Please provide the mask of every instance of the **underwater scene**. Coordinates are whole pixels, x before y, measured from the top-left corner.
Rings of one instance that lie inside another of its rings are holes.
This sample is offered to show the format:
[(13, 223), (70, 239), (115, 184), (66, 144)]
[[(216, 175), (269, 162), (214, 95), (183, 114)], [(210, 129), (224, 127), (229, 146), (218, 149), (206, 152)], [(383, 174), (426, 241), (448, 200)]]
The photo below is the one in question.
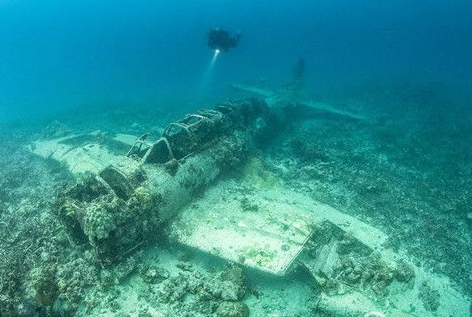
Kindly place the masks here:
[(163, 1), (99, 0), (0, 0), (0, 317), (472, 317), (472, 2), (468, 0), (358, 0)]

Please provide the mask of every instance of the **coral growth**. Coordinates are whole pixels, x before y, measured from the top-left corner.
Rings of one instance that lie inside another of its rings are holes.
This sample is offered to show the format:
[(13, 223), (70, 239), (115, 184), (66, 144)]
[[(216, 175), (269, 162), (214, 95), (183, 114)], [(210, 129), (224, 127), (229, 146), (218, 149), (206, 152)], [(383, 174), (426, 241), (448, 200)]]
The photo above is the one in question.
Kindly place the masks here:
[(414, 271), (412, 266), (403, 261), (396, 263), (387, 263), (381, 259), (378, 254), (373, 253), (368, 256), (353, 256), (355, 255), (342, 256), (339, 263), (335, 268), (333, 274), (337, 279), (331, 280), (328, 286), (328, 292), (335, 295), (338, 291), (339, 286), (338, 281), (345, 285), (358, 286), (369, 289), (379, 296), (386, 296), (388, 293), (388, 287), (395, 279), (400, 282), (407, 283), (414, 278)]
[(116, 228), (116, 214), (119, 209), (119, 203), (117, 198), (111, 194), (98, 197), (100, 198), (87, 205), (84, 219), (83, 230), (86, 235), (93, 241), (107, 238), (111, 231)]
[(279, 182), (275, 176), (265, 167), (264, 162), (262, 158), (256, 157), (258, 158), (253, 158), (245, 165), (242, 173), (245, 180), (249, 183), (259, 188), (271, 188), (277, 185)]
[(440, 296), (439, 292), (435, 289), (433, 288), (425, 282), (424, 282), (420, 285), (420, 289), (418, 297), (422, 302), (426, 310), (431, 311), (433, 312), (437, 310), (440, 305)]
[(55, 273), (53, 269), (41, 267), (41, 268), (32, 271), (32, 282), (35, 293), (35, 297), (37, 301), (40, 306), (52, 306), (58, 296), (59, 292), (59, 288), (55, 277)]
[(244, 303), (238, 302), (222, 302), (218, 307), (216, 311), (216, 316), (219, 317), (249, 317), (249, 310), (248, 306)]
[[(214, 313), (219, 317), (247, 317), (249, 314), (248, 306), (241, 302), (246, 292), (246, 288), (242, 271), (240, 267), (230, 265), (218, 275), (212, 277), (197, 271), (191, 266), (187, 266), (176, 276), (167, 277), (164, 274), (165, 280), (159, 286), (159, 301), (164, 304), (169, 305), (180, 312), (186, 310), (194, 312), (195, 316), (208, 316)], [(151, 278), (150, 283), (155, 282)], [(162, 271), (160, 268), (156, 271)]]

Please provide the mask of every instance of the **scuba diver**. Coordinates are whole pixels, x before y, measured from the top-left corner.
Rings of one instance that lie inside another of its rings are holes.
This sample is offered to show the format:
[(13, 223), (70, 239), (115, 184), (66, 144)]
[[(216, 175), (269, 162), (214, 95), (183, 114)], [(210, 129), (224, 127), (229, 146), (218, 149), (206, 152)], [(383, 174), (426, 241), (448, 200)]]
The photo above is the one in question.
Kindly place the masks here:
[(214, 28), (209, 31), (207, 35), (207, 43), (210, 48), (214, 50), (220, 50), (227, 51), (231, 48), (238, 47), (241, 37), (241, 33), (239, 32), (232, 36), (228, 31), (218, 28)]
[(296, 81), (302, 82), (304, 78), (306, 66), (304, 58), (300, 58), (293, 68), (292, 71), (293, 75), (293, 79)]
[(300, 58), (293, 68), (292, 71), (293, 75), (291, 85), (292, 98), (294, 99), (298, 99), (303, 87), (305, 74), (306, 70), (306, 64), (304, 58)]

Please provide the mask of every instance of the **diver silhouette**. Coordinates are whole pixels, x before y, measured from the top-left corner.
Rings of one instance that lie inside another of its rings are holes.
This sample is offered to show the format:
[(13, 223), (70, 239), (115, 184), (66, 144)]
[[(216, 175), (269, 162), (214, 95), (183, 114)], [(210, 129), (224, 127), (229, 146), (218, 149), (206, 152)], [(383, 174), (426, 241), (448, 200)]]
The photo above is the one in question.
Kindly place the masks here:
[(239, 45), (241, 38), (241, 33), (237, 32), (236, 34), (232, 35), (227, 31), (223, 29), (218, 28), (214, 28), (209, 31), (207, 35), (207, 44), (210, 48), (214, 50), (227, 51), (231, 48), (235, 48)]

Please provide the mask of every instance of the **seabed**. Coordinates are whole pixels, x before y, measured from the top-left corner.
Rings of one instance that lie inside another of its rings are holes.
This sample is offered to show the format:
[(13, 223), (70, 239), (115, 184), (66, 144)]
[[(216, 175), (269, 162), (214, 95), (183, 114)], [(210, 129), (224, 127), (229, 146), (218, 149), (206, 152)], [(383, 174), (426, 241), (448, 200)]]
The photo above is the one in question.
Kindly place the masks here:
[[(204, 146), (190, 154), (177, 147), (179, 135), (189, 135), (187, 127), (217, 114), (210, 112), (200, 113), (190, 121), (177, 121), (183, 114), (157, 108), (142, 110), (121, 110), (107, 114), (89, 113), (73, 119), (66, 115), (44, 126), (5, 128), (2, 132), (0, 155), (0, 316), (213, 316), (217, 317), (286, 316), (470, 316), (471, 272), (472, 255), (470, 195), (472, 162), (468, 148), (472, 136), (447, 124), (439, 131), (417, 116), (417, 106), (436, 101), (418, 99), (418, 90), (404, 91), (402, 98), (395, 89), (380, 93), (302, 102), (317, 111), (285, 125), (280, 132), (246, 147), (246, 142), (265, 124), (252, 112), (253, 123), (237, 119), (237, 134), (227, 132), (208, 138), (207, 130), (199, 129), (197, 135)], [(287, 95), (247, 85), (235, 85), (241, 97), (257, 94), (272, 108), (287, 102)], [(166, 134), (174, 151), (171, 158), (159, 153), (163, 142), (153, 142)], [(93, 207), (105, 210), (99, 219), (89, 217)], [(92, 198), (76, 194), (83, 188), (94, 191)], [(97, 173), (105, 183), (86, 182), (82, 178), (95, 179)], [(169, 122), (177, 122), (175, 130), (165, 129)], [(224, 103), (226, 110), (239, 102)], [(443, 144), (451, 140), (454, 150)], [(146, 175), (141, 180), (138, 170)]]

